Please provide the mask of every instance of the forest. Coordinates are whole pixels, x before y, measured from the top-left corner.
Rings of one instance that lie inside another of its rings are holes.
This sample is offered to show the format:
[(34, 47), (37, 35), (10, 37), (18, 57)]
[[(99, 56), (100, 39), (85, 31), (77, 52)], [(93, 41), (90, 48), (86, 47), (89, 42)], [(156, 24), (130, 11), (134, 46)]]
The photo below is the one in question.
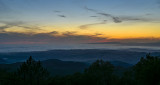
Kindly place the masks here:
[(141, 58), (138, 63), (129, 68), (124, 72), (123, 71), (123, 75), (118, 76), (120, 75), (115, 74), (115, 71), (118, 70), (114, 68), (116, 67), (110, 63), (110, 62), (102, 60), (98, 60), (94, 62), (87, 68), (82, 72), (78, 72), (70, 75), (60, 76), (54, 76), (50, 75), (50, 74), (46, 68), (42, 65), (41, 61), (37, 61), (32, 58), (31, 56), (24, 62), (20, 65), (16, 71), (8, 71), (1, 68), (0, 69), (0, 85), (160, 85), (160, 58), (157, 56), (152, 56), (149, 54), (145, 55), (147, 56)]

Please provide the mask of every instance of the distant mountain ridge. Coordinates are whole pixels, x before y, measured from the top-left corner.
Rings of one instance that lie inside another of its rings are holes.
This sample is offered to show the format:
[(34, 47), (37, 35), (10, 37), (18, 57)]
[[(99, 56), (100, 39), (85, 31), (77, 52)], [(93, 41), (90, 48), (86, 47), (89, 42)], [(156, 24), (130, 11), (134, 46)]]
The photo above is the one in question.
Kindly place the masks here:
[[(56, 59), (51, 59), (42, 61), (41, 62), (43, 66), (43, 67), (47, 68), (47, 69), (51, 74), (52, 75), (63, 75), (61, 76), (71, 74), (78, 72), (82, 72), (87, 68), (88, 68), (90, 64), (83, 62), (66, 61), (63, 61)], [(0, 68), (3, 69), (10, 71), (16, 71), (22, 63), (23, 62), (16, 62), (18, 63), (8, 64), (0, 64)], [(127, 68), (133, 66), (129, 64), (124, 62), (118, 61), (112, 61), (111, 64), (112, 64), (116, 67)]]
[[(12, 63), (25, 61), (29, 56), (32, 56), (34, 59), (44, 61), (42, 60), (52, 59), (56, 59), (65, 61), (69, 61), (86, 62), (91, 63), (98, 59), (102, 59), (106, 61), (120, 61), (125, 62), (131, 64), (136, 64), (140, 59), (142, 57), (146, 56), (147, 53), (150, 53), (148, 52), (140, 52), (128, 50), (123, 50), (125, 49), (119, 50), (110, 50), (88, 49), (84, 49), (82, 50), (79, 49), (75, 50), (58, 50), (42, 51), (25, 52), (21, 52), (5, 53), (0, 53), (0, 59), (5, 58), (6, 58), (7, 63)], [(151, 55), (156, 56), (160, 56), (160, 52), (152, 52)]]
[[(48, 60), (41, 61), (42, 64), (44, 68), (48, 68), (47, 69), (51, 74), (52, 75), (63, 75), (72, 74), (76, 72), (81, 72), (90, 65), (82, 62), (67, 61), (63, 61), (55, 59), (50, 59)], [(10, 71), (14, 71), (18, 69), (16, 68), (20, 68), (18, 67), (24, 62), (16, 62), (18, 63), (6, 64), (0, 64), (0, 68), (3, 69)]]

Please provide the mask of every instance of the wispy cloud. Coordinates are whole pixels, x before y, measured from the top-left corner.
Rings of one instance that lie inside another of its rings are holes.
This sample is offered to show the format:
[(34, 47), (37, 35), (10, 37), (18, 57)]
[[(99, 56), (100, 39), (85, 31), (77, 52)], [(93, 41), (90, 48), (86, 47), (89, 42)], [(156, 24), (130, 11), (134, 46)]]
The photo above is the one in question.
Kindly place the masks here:
[(66, 18), (66, 16), (64, 15), (58, 15), (59, 17)]
[(6, 21), (0, 21), (0, 23), (6, 24), (4, 26), (0, 26), (0, 31), (4, 31), (6, 29), (10, 27), (22, 25), (20, 24), (23, 24), (23, 22), (19, 21), (10, 22)]
[(92, 17), (99, 17), (97, 16), (89, 16)]
[(103, 16), (107, 18), (105, 19), (111, 18), (112, 19), (114, 23), (121, 23), (125, 21), (150, 21), (147, 19), (142, 17), (132, 16), (115, 16), (112, 14), (107, 13), (99, 11), (99, 10), (92, 9), (85, 6), (84, 9), (95, 13), (99, 15), (100, 16), (92, 16), (95, 17), (99, 17)]
[(52, 12), (56, 12), (54, 13), (58, 14), (59, 17), (66, 18), (66, 14), (65, 16), (61, 11), (56, 10)]
[(20, 21), (0, 21), (0, 23), (3, 23), (5, 25), (1, 26), (0, 27), (0, 32), (4, 32), (5, 30), (5, 29), (13, 27), (20, 27), (25, 29), (36, 30), (42, 30), (37, 26), (32, 26), (26, 25), (25, 26), (26, 22)]
[[(118, 18), (120, 17), (116, 17), (110, 14), (104, 13), (105, 12), (100, 12), (97, 10), (89, 8), (86, 6), (85, 5), (84, 9), (95, 13), (101, 16), (89, 16), (92, 17), (98, 17), (103, 16), (111, 18), (113, 21), (113, 22), (117, 23), (121, 23), (122, 21)], [(100, 21), (102, 22), (97, 23), (85, 24), (78, 27), (81, 29), (86, 29), (91, 26), (103, 24), (106, 24), (107, 22), (106, 18), (105, 20)]]
[(60, 13), (62, 11), (55, 10), (54, 12), (56, 13)]
[(75, 33), (78, 33), (75, 31), (65, 31), (67, 32), (63, 32), (62, 35), (64, 36), (75, 35)]
[(137, 17), (131, 16), (122, 16), (119, 18), (123, 21), (140, 21), (147, 22), (152, 20), (150, 18), (150, 20), (142, 17), (138, 17), (137, 15)]
[(115, 23), (121, 23), (122, 21), (118, 18), (120, 17), (116, 17), (110, 14), (104, 13), (96, 13), (102, 15), (106, 17), (111, 17)]
[(107, 13), (101, 12), (100, 12), (97, 10), (89, 8), (85, 6), (84, 9), (85, 9), (89, 11), (93, 12), (99, 15), (112, 18), (115, 23), (118, 23), (123, 22), (118, 18), (120, 17), (114, 16), (112, 15)]
[(5, 32), (5, 29), (11, 27), (6, 25), (4, 26), (0, 26), (0, 32)]
[(79, 26), (80, 29), (85, 29), (91, 26), (97, 25), (106, 24), (107, 22), (107, 20), (103, 20), (102, 22), (98, 23), (87, 24)]
[(89, 8), (86, 6), (83, 8), (89, 11), (96, 12), (97, 14), (98, 11), (94, 9)]

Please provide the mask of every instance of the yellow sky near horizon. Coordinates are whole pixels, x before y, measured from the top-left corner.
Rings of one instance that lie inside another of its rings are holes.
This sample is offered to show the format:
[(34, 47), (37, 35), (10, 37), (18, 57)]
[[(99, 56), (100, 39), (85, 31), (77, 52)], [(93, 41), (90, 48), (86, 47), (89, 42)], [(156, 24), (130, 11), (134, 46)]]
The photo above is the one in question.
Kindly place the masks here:
[(46, 26), (38, 25), (39, 29), (34, 29), (34, 26), (29, 26), (29, 25), (27, 26), (33, 29), (28, 29), (21, 27), (14, 26), (9, 28), (5, 29), (6, 32), (10, 32), (25, 33), (47, 33), (55, 31), (59, 32), (59, 34), (62, 34), (66, 32), (74, 32), (74, 35), (88, 35), (92, 36), (98, 34), (103, 34), (101, 35), (96, 35), (99, 37), (119, 39), (134, 38), (160, 38), (160, 24), (158, 23), (150, 23), (144, 22), (146, 23), (136, 23), (132, 24), (120, 23), (111, 23), (99, 25), (96, 25), (90, 26), (84, 29), (81, 29), (77, 26), (81, 26), (77, 24), (63, 24)]

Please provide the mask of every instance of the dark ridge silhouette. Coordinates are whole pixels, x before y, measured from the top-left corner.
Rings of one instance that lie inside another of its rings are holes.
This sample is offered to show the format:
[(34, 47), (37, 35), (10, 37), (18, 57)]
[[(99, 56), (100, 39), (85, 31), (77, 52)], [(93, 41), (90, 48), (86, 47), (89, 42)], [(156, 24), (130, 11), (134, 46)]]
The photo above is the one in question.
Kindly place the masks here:
[[(62, 75), (67, 75), (72, 74), (76, 72), (83, 72), (85, 68), (86, 68), (90, 65), (89, 64), (82, 62), (67, 61), (63, 61), (56, 59), (51, 59), (47, 60), (41, 61), (43, 67), (47, 68), (48, 72), (49, 71), (51, 75), (60, 75), (64, 76)], [(8, 64), (0, 64), (0, 68), (10, 71), (10, 72), (15, 71), (16, 71), (18, 67), (22, 64), (24, 63), (22, 62), (16, 62), (18, 63)]]
[[(13, 71), (11, 71), (3, 70), (1, 67), (0, 72), (0, 85), (160, 85), (160, 58), (156, 56), (152, 56), (149, 54), (147, 54), (146, 57), (141, 57), (140, 61), (136, 64), (133, 66), (129, 67), (125, 67), (125, 70), (122, 70), (122, 67), (117, 63), (122, 63), (122, 65), (125, 64), (125, 63), (114, 61), (111, 63), (110, 62), (101, 60), (101, 59), (94, 62), (81, 72), (78, 72), (73, 74), (60, 76), (60, 75), (55, 76), (51, 75), (49, 77), (49, 74), (47, 70), (41, 63), (40, 61), (36, 61), (31, 57), (24, 62), (19, 65), (17, 70)], [(55, 59), (51, 60), (46, 60), (45, 62), (46, 64), (54, 67), (57, 65), (58, 65), (63, 68), (63, 65), (61, 64), (66, 64), (66, 66), (70, 66), (72, 69), (73, 67), (69, 65), (77, 64), (77, 62), (67, 63), (70, 62), (70, 61), (65, 62), (58, 60)], [(82, 65), (80, 65), (78, 63), (77, 67)], [(66, 67), (66, 68), (70, 69), (71, 68)], [(119, 74), (118, 73), (118, 72), (122, 74), (121, 75)], [(54, 68), (53, 72), (55, 70)], [(116, 66), (117, 64), (117, 68)]]

